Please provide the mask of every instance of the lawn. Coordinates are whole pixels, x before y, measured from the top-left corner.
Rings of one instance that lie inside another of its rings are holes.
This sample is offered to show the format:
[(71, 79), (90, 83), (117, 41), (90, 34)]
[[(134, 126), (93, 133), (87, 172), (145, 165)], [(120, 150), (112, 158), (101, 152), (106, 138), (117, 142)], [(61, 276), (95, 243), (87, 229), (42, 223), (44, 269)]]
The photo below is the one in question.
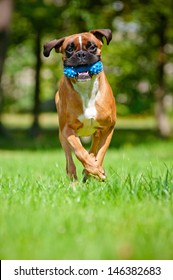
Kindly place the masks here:
[[(166, 141), (155, 139), (152, 133), (147, 139), (142, 135), (143, 141), (139, 141), (139, 133), (125, 132), (117, 131), (104, 161), (107, 177), (106, 182), (99, 182), (93, 179), (84, 184), (82, 180), (82, 165), (76, 161), (80, 181), (73, 187), (65, 174), (65, 160), (63, 151), (59, 147), (55, 148), (54, 139), (52, 147), (45, 143), (50, 143), (53, 138), (52, 133), (45, 139), (42, 135), (36, 140), (18, 138), (15, 143), (1, 143), (0, 160), (0, 259), (7, 259), (173, 259), (173, 145), (171, 140)], [(125, 141), (127, 135), (131, 142)]]

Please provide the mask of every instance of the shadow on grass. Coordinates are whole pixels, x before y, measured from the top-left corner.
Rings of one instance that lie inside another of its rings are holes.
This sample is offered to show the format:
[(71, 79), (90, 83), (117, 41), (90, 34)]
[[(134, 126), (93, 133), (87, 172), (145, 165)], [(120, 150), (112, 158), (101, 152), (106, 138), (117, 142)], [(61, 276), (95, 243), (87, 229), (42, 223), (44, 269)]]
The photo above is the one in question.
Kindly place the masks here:
[[(55, 129), (41, 129), (37, 135), (32, 135), (29, 130), (23, 129), (12, 129), (8, 130), (5, 136), (0, 135), (0, 149), (3, 150), (45, 150), (51, 150), (61, 148), (58, 135), (58, 131)], [(123, 146), (129, 145), (133, 146), (137, 145), (141, 143), (152, 143), (160, 139), (155, 131), (150, 129), (116, 129), (111, 142), (110, 147), (115, 148), (119, 148)], [(84, 145), (87, 147), (90, 143)]]

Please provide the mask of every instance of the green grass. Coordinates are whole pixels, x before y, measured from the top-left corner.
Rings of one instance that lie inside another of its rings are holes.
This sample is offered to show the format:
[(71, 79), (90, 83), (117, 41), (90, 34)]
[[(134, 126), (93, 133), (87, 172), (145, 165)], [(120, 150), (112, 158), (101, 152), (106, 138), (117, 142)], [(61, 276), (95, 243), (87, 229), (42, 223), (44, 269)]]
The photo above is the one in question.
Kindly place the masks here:
[(155, 143), (139, 144), (135, 146), (125, 145), (118, 149), (109, 148), (104, 164), (108, 177), (107, 181), (102, 183), (95, 180), (92, 180), (85, 184), (82, 183), (82, 166), (76, 161), (79, 177), (79, 183), (73, 188), (65, 174), (65, 163), (64, 154), (61, 149), (37, 150), (1, 150), (0, 154), (0, 259), (7, 259), (173, 259), (173, 146), (171, 142), (156, 141)]

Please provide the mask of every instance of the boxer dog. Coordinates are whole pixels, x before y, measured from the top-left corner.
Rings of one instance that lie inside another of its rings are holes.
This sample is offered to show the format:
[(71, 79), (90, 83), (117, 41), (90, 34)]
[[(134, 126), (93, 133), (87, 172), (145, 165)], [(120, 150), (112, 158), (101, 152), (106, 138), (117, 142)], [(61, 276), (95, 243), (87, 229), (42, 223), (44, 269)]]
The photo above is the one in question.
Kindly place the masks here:
[[(73, 180), (77, 180), (76, 168), (72, 156), (72, 150), (84, 167), (84, 175), (85, 181), (91, 175), (103, 181), (107, 177), (102, 166), (104, 157), (112, 137), (114, 129), (116, 117), (116, 111), (115, 102), (112, 91), (104, 72), (101, 60), (101, 48), (103, 44), (103, 38), (105, 38), (108, 45), (112, 38), (111, 30), (107, 29), (97, 29), (84, 33), (76, 34), (58, 39), (52, 40), (44, 45), (44, 56), (48, 57), (53, 47), (57, 53), (61, 53), (64, 67), (64, 75), (60, 82), (59, 89), (56, 95), (55, 99), (57, 110), (59, 117), (59, 135), (61, 144), (65, 152), (66, 160), (66, 172)], [(92, 135), (92, 144), (89, 153), (83, 146), (80, 140), (80, 136), (89, 136)]]

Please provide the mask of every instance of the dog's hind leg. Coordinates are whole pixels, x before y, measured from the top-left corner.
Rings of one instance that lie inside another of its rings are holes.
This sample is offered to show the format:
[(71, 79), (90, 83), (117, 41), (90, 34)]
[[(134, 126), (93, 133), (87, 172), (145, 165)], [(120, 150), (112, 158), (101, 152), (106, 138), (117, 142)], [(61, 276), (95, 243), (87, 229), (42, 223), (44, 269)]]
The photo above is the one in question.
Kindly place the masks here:
[(95, 156), (95, 158), (97, 154), (100, 141), (100, 132), (99, 130), (95, 132), (92, 136), (92, 143), (90, 148), (89, 153), (91, 156)]

